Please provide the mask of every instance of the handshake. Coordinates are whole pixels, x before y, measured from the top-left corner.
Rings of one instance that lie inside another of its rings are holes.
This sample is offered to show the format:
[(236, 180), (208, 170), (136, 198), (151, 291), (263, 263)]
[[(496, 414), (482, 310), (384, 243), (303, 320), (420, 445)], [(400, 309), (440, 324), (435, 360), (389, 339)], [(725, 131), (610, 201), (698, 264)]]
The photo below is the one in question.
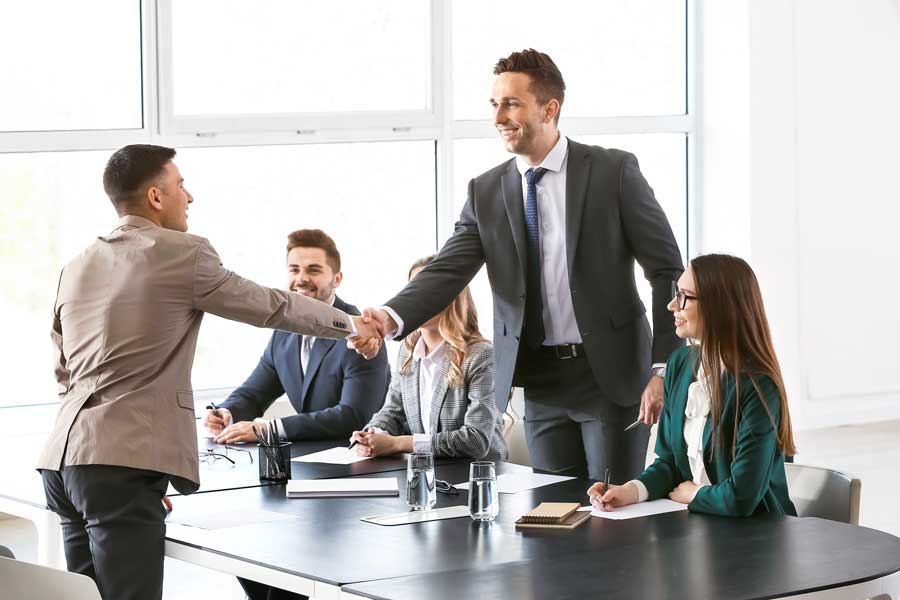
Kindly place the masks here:
[(348, 348), (353, 349), (368, 360), (373, 358), (378, 354), (384, 338), (396, 334), (399, 326), (390, 315), (383, 309), (366, 308), (360, 316), (352, 316), (357, 334), (346, 339)]

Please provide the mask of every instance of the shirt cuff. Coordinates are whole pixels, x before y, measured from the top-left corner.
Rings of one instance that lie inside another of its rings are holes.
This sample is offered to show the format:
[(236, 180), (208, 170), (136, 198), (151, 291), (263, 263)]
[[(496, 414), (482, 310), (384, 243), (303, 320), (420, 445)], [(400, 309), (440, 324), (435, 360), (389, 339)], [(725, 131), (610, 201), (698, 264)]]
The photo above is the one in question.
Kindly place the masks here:
[(645, 485), (639, 480), (631, 480), (624, 485), (633, 484), (637, 488), (638, 492), (638, 502), (645, 502), (649, 497), (649, 493)]
[(431, 441), (431, 436), (428, 434), (417, 434), (413, 434), (413, 452), (417, 454), (432, 454)]
[(287, 441), (287, 436), (284, 428), (283, 423), (281, 418), (272, 419), (276, 424), (278, 431), (279, 437), (279, 441)]
[(651, 367), (652, 368), (656, 368), (665, 367), (666, 365), (666, 363), (653, 363)]
[(382, 428), (375, 426), (371, 426), (373, 427), (367, 427), (366, 430), (368, 432), (384, 434), (388, 434), (388, 432)]
[(397, 326), (397, 330), (393, 333), (385, 332), (389, 334), (385, 336), (385, 340), (392, 340), (399, 337), (402, 337), (402, 333), (404, 329), (404, 323), (395, 310), (388, 306), (382, 306), (381, 309), (388, 313), (391, 318), (396, 322)]

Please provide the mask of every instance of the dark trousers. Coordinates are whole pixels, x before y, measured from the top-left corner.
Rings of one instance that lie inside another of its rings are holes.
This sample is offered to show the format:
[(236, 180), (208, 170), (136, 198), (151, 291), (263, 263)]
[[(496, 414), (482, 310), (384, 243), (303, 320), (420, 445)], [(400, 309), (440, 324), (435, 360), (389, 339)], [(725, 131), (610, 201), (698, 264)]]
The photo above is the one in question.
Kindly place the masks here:
[(527, 444), (534, 469), (543, 472), (602, 480), (608, 467), (611, 482), (617, 484), (625, 483), (643, 471), (649, 437), (649, 428), (643, 425), (624, 433), (625, 428), (637, 419), (640, 408), (640, 398), (627, 399), (634, 402), (631, 406), (620, 406), (607, 397), (598, 386), (585, 356), (563, 359), (544, 353), (525, 350), (519, 357), (519, 381), (524, 386), (525, 412), (524, 424)]
[(238, 580), (249, 600), (307, 600), (307, 596), (283, 590), (249, 580), (238, 578)]
[(60, 471), (41, 470), (48, 505), (60, 518), (68, 570), (94, 578), (103, 600), (158, 600), (162, 599), (165, 523), (165, 510), (160, 500), (166, 492), (169, 480), (168, 475), (153, 471), (106, 465), (64, 466)]

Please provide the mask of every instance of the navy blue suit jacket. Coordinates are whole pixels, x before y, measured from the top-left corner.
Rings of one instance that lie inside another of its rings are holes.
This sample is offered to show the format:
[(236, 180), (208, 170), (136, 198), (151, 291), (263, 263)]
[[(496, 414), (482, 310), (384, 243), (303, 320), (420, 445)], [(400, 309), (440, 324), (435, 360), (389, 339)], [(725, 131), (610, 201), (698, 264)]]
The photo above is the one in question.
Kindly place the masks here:
[[(372, 361), (367, 361), (353, 350), (348, 349), (344, 341), (318, 338), (312, 347), (306, 373), (302, 373), (300, 359), (301, 335), (275, 330), (256, 368), (243, 384), (235, 390), (221, 406), (231, 411), (234, 422), (249, 421), (261, 416), (277, 398), (286, 393), (291, 404), (298, 414), (282, 418), (286, 435), (291, 441), (349, 437), (354, 430), (360, 430), (383, 405), (390, 379), (390, 370), (385, 347)], [(336, 297), (334, 306), (349, 314), (360, 315), (358, 309)]]

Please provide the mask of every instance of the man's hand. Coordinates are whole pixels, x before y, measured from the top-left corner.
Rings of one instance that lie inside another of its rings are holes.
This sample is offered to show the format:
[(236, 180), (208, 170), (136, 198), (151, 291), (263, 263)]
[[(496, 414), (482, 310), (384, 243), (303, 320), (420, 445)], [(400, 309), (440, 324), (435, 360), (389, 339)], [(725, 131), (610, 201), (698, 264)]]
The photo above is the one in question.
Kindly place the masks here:
[(254, 426), (260, 435), (264, 435), (268, 427), (268, 421), (261, 419), (256, 419), (252, 422), (248, 421), (243, 421), (229, 425), (213, 440), (220, 444), (233, 444), (241, 442), (257, 443), (257, 438), (252, 429)]
[(653, 375), (642, 394), (639, 419), (648, 425), (652, 425), (657, 422), (663, 405), (663, 378)]
[(384, 334), (383, 330), (379, 329), (379, 323), (370, 317), (364, 315), (362, 316), (352, 316), (357, 332), (355, 336), (348, 338), (347, 343), (348, 348), (354, 349), (368, 360), (375, 357), (380, 349)]
[(671, 500), (685, 504), (690, 504), (694, 498), (699, 488), (693, 481), (685, 481), (680, 484), (668, 494)]
[[(217, 436), (232, 423), (233, 419), (229, 410), (224, 408), (219, 408), (215, 411), (209, 409), (203, 418), (202, 423), (209, 432), (211, 434)], [(218, 411), (219, 417), (214, 413)]]
[(173, 508), (172, 501), (168, 498), (169, 497), (164, 495), (161, 500), (164, 507), (167, 513), (168, 513), (172, 512)]

